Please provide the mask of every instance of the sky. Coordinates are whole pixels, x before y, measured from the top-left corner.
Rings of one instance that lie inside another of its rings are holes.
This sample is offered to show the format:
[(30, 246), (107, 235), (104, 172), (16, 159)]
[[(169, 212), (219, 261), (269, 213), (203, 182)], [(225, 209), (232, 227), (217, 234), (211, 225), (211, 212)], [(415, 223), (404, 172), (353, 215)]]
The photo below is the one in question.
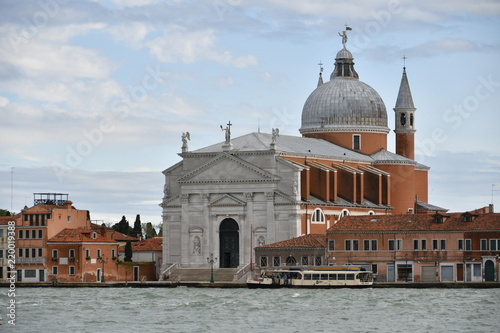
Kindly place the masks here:
[[(390, 128), (394, 129), (394, 107), (404, 65), (406, 69), (416, 109), (416, 161), (429, 166), (429, 202), (454, 211), (467, 211), (494, 203), (500, 212), (500, 111), (500, 1), (488, 0), (399, 1), (375, 0), (342, 1), (320, 0), (211, 0), (205, 1), (115, 0), (101, 1), (43, 0), (31, 1), (1, 0), (0, 5), (0, 208), (18, 212), (25, 206), (33, 206), (33, 192), (68, 193), (76, 208), (90, 211), (92, 219), (114, 224), (124, 215), (132, 223), (140, 213), (142, 222), (160, 223), (164, 178), (162, 171), (180, 161), (182, 132), (190, 132), (189, 151), (224, 141), (220, 126), (232, 121), (232, 137), (279, 127), (281, 134), (299, 136), (302, 107), (309, 94), (316, 88), (320, 62), (324, 68), (326, 81), (332, 71), (335, 54), (343, 47), (338, 34), (349, 25), (347, 48), (352, 52), (359, 78), (378, 92), (386, 105)], [(394, 151), (394, 134), (392, 130), (388, 137), (388, 150)]]

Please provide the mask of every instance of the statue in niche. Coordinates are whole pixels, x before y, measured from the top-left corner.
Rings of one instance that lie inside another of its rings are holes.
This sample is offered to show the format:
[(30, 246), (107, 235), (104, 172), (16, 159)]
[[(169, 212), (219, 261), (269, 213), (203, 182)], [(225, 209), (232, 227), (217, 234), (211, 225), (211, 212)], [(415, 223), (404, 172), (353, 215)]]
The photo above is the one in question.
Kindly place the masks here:
[(193, 253), (196, 254), (201, 254), (201, 242), (199, 237), (197, 235), (193, 240)]
[(298, 193), (298, 184), (296, 180), (294, 180), (293, 185), (293, 191), (294, 195), (297, 195)]
[(258, 239), (258, 246), (262, 246), (265, 245), (265, 240), (263, 236), (260, 236)]
[(163, 191), (164, 193), (164, 197), (168, 197), (169, 193), (169, 189), (168, 184), (165, 184), (164, 187)]
[(273, 128), (272, 131), (272, 144), (276, 144), (277, 137), (279, 137), (279, 128)]

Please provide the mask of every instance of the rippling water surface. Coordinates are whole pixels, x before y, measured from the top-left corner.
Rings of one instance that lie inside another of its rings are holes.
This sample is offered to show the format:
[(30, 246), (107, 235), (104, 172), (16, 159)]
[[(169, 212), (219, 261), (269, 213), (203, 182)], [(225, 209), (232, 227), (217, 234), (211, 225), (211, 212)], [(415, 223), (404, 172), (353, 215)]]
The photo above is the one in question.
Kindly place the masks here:
[(16, 289), (16, 327), (8, 325), (5, 306), (9, 299), (6, 291), (2, 292), (0, 299), (2, 305), (0, 312), (5, 322), (0, 328), (2, 332), (224, 332), (419, 332), (500, 332), (500, 309), (498, 305), (500, 289), (366, 289), (362, 290), (348, 289), (308, 290), (286, 289), (266, 290), (194, 288), (174, 288), (20, 288)]

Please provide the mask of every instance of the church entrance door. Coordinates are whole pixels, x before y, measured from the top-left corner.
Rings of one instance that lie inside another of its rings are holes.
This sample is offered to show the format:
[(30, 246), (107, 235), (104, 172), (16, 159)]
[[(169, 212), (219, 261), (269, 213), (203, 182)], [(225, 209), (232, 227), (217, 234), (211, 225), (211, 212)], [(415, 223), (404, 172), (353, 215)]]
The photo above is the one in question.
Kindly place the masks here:
[(221, 222), (219, 230), (220, 252), (219, 256), (220, 260), (220, 268), (234, 268), (238, 267), (239, 263), (239, 228), (237, 223), (234, 219), (230, 218), (226, 218)]

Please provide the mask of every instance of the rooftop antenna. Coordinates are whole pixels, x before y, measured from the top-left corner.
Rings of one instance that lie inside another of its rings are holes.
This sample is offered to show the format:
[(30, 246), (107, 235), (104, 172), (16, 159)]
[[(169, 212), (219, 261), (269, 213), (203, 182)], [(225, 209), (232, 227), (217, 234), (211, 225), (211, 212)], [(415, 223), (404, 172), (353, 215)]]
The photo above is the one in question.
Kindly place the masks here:
[(13, 181), (14, 167), (11, 167), (11, 207), (10, 211), (12, 215), (13, 212)]
[(405, 71), (406, 67), (406, 61), (407, 57), (405, 55), (402, 57), (404, 66), (403, 68)]
[(258, 117), (258, 133), (260, 133), (260, 117)]
[(496, 190), (493, 188), (499, 184), (492, 184), (491, 195), (491, 204), (493, 204), (493, 198), (494, 192), (500, 192), (500, 190)]

